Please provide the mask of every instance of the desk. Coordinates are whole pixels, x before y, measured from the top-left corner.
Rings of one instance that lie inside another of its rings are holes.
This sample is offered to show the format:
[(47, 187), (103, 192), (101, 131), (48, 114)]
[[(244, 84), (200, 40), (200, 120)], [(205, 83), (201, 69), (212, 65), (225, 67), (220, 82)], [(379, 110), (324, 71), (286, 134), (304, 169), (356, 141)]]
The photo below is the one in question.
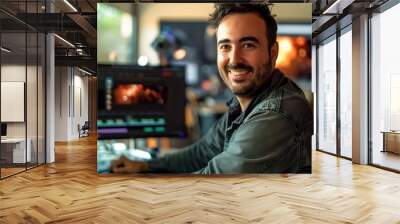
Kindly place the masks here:
[[(3, 158), (5, 158), (6, 162), (13, 163), (20, 163), (31, 162), (31, 145), (32, 143), (30, 138), (27, 138), (27, 143), (26, 152), (25, 149), (25, 138), (8, 138), (4, 139), (1, 139), (2, 151), (1, 153)], [(25, 161), (25, 158), (27, 158), (27, 161)], [(11, 156), (12, 153), (12, 158)]]
[(390, 152), (400, 154), (400, 131), (388, 131), (384, 132), (380, 132), (383, 133), (383, 148), (382, 152)]

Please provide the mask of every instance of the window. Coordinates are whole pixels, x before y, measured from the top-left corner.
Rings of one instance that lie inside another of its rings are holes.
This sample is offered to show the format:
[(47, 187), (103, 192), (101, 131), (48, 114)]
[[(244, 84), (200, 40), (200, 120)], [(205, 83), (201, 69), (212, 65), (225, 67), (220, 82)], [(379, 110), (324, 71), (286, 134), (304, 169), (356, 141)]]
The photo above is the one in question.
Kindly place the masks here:
[(347, 31), (346, 29), (340, 37), (340, 154), (345, 157), (352, 158), (352, 36), (351, 25)]
[(318, 144), (318, 149), (332, 153), (336, 153), (336, 91), (336, 42), (335, 35), (326, 42), (320, 45), (318, 49), (318, 96)]
[(393, 169), (400, 170), (400, 136), (400, 105), (399, 101), (400, 89), (400, 65), (398, 61), (398, 52), (400, 52), (400, 46), (398, 41), (400, 38), (400, 33), (393, 27), (398, 27), (398, 21), (400, 21), (400, 3), (382, 13), (373, 15), (371, 19), (371, 106), (370, 116), (371, 122), (372, 158), (372, 163), (378, 165)]

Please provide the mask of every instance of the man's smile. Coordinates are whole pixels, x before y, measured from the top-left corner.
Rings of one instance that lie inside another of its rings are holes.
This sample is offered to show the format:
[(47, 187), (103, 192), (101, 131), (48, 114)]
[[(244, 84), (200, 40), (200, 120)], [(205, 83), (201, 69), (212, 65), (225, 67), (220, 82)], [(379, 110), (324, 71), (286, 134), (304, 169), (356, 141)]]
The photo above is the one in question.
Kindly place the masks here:
[(247, 70), (242, 69), (239, 69), (235, 70), (230, 70), (229, 69), (228, 74), (232, 81), (237, 82), (241, 82), (246, 80), (250, 78), (253, 74), (252, 72), (246, 69)]

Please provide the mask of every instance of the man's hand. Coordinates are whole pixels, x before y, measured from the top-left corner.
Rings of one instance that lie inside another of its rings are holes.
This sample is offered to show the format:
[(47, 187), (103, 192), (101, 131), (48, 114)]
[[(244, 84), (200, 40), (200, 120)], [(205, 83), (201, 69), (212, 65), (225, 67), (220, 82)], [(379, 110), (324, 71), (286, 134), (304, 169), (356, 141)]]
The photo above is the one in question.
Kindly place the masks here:
[(111, 171), (115, 173), (136, 173), (143, 172), (148, 170), (148, 166), (146, 162), (136, 161), (132, 161), (127, 158), (128, 157), (122, 156), (118, 159), (113, 161), (111, 167)]

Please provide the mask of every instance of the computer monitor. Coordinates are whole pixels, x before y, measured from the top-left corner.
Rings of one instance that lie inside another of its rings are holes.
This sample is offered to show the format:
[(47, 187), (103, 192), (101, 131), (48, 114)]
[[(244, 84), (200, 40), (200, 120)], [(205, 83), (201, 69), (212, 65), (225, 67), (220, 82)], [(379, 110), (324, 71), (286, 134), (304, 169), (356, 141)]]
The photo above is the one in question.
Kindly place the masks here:
[(5, 123), (1, 123), (1, 135), (2, 137), (5, 136), (3, 137), (7, 136), (7, 124)]
[(181, 66), (166, 67), (154, 66), (114, 65), (98, 65), (98, 116), (97, 123), (99, 139), (135, 138), (148, 137), (183, 137), (186, 135), (184, 114), (186, 97), (185, 92), (185, 68)]

